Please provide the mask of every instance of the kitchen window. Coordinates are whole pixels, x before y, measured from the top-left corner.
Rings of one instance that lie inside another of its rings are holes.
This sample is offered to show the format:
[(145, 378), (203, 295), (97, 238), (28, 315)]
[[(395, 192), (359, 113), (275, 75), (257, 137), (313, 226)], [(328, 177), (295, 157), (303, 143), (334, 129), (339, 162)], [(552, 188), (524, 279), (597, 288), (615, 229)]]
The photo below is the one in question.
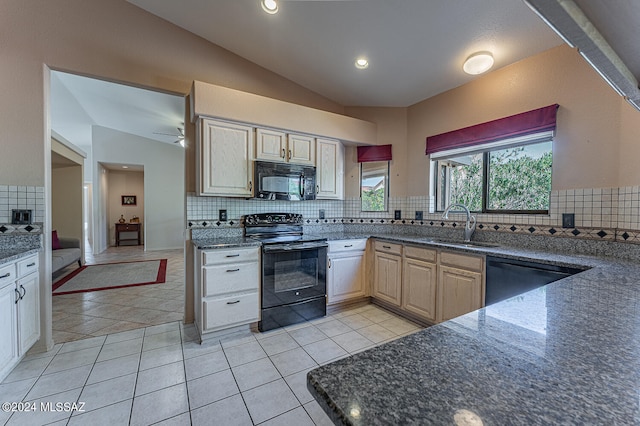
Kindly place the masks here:
[(470, 210), (483, 213), (509, 213), (548, 214), (552, 171), (552, 144), (553, 132), (549, 131), (470, 147), (437, 152), (430, 157), (435, 163), (436, 200), (437, 210), (442, 212), (449, 204), (458, 203), (468, 206)]

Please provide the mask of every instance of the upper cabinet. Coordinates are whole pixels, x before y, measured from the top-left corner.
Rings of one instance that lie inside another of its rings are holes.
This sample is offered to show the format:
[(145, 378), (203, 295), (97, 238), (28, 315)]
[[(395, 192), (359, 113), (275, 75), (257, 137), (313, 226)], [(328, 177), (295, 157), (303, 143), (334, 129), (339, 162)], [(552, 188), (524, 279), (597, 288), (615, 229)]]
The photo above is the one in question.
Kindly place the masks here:
[(197, 158), (198, 164), (196, 168), (198, 173), (197, 182), (199, 195), (235, 197), (251, 197), (253, 193), (252, 175), (253, 171), (253, 161), (254, 131), (252, 127), (200, 117), (198, 125), (197, 139)]
[(291, 134), (275, 130), (258, 128), (256, 132), (256, 160), (270, 161), (275, 162), (287, 162), (295, 164), (308, 165), (315, 166), (315, 141), (313, 137), (301, 135)]
[(338, 141), (317, 138), (316, 141), (316, 180), (317, 186), (316, 199), (343, 199), (344, 195), (344, 149), (342, 144)]

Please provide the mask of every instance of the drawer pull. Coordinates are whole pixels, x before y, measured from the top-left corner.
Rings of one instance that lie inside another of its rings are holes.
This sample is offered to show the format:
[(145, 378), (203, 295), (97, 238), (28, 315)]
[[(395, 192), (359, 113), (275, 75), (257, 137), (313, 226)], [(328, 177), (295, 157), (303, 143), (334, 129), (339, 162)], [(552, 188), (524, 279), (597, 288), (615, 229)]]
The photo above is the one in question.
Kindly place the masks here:
[(9, 272), (5, 274), (1, 276), (0, 275), (0, 279), (6, 278), (11, 276), (11, 273)]
[(32, 267), (36, 265), (36, 263), (35, 262), (25, 265), (28, 267)]
[(389, 246), (383, 245), (383, 248), (386, 249), (391, 249), (391, 246)]
[(237, 301), (230, 302), (226, 302), (227, 306), (228, 305), (236, 304), (240, 302), (240, 300), (235, 300)]
[(236, 272), (240, 271), (240, 268), (235, 268), (237, 269), (227, 269), (226, 272)]
[(328, 259), (328, 268), (331, 268), (331, 259)]
[(226, 255), (227, 258), (238, 257), (241, 255), (239, 254), (235, 254), (231, 255)]
[(350, 244), (348, 245), (344, 245), (345, 249), (346, 248), (354, 246)]

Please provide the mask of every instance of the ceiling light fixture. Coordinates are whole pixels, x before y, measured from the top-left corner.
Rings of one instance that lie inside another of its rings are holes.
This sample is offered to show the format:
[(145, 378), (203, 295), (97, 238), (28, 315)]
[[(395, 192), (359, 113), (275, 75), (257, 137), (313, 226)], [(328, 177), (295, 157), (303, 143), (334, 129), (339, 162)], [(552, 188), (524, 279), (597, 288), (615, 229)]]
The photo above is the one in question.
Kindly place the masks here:
[(481, 74), (489, 70), (493, 66), (494, 62), (494, 58), (490, 52), (478, 52), (473, 54), (467, 58), (463, 65), (463, 69), (465, 73), (472, 75), (476, 75)]
[(261, 4), (262, 8), (266, 13), (270, 14), (274, 14), (278, 12), (278, 5), (276, 1), (277, 0), (261, 0)]
[(123, 165), (122, 167), (123, 169), (127, 169), (130, 167)]
[(368, 60), (365, 58), (361, 57), (361, 58), (356, 59), (355, 64), (356, 68), (360, 69), (364, 69), (368, 68), (369, 64)]

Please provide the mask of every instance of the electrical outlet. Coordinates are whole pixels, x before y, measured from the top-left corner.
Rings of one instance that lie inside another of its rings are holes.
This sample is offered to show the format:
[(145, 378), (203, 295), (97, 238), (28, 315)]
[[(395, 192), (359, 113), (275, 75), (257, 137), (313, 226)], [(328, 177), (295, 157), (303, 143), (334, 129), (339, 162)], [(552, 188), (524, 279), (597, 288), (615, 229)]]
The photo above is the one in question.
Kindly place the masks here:
[(565, 228), (574, 228), (575, 226), (575, 214), (573, 213), (563, 213), (562, 216), (562, 227)]
[(423, 211), (415, 211), (415, 220), (423, 220)]
[(401, 218), (401, 210), (395, 210), (394, 213), (394, 219), (396, 220), (400, 220)]
[(225, 209), (220, 209), (219, 212), (219, 221), (227, 221), (227, 210)]
[(321, 209), (319, 209), (319, 219), (325, 219), (325, 210)]

